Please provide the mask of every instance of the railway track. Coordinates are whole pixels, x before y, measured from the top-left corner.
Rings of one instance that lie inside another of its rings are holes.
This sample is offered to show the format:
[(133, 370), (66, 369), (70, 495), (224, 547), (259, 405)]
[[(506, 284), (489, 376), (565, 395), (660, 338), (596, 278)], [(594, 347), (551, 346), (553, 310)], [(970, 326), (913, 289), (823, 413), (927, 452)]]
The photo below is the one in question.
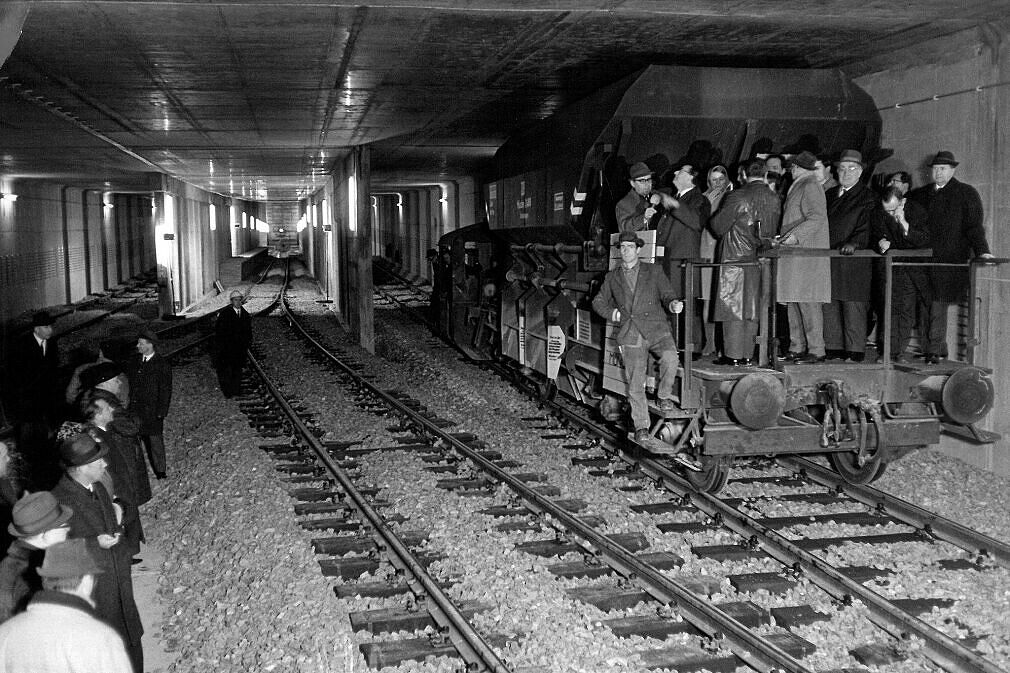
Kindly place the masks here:
[[(301, 435), (314, 454), (294, 453), (290, 444), (269, 447), (289, 463), (283, 468), (295, 470), (314, 487), (296, 493), (307, 500), (295, 506), (303, 512), (327, 515), (348, 510), (345, 504), (336, 502), (335, 481), (344, 490), (355, 487), (362, 497), (380, 492), (374, 484), (354, 485), (350, 476), (333, 471), (338, 461), (351, 462), (362, 473), (374, 457), (395, 454), (402, 461), (406, 454), (420, 460), (419, 482), (426, 471), (455, 475), (435, 479), (435, 487), (453, 494), (456, 505), (468, 504), (468, 517), (491, 517), (502, 548), (510, 547), (508, 535), (551, 534), (553, 539), (517, 543), (511, 553), (523, 557), (578, 556), (592, 562), (570, 560), (550, 565), (549, 575), (575, 584), (563, 592), (567, 601), (590, 605), (601, 611), (652, 601), (656, 619), (634, 618), (620, 625), (600, 622), (615, 637), (660, 633), (685, 639), (675, 646), (633, 652), (634, 660), (648, 667), (675, 667), (681, 670), (732, 670), (743, 661), (755, 670), (813, 670), (796, 659), (814, 649), (809, 642), (771, 624), (767, 611), (744, 601), (715, 603), (703, 595), (714, 583), (698, 579), (686, 584), (671, 576), (683, 561), (674, 554), (651, 551), (645, 535), (607, 533), (601, 517), (583, 511), (587, 504), (563, 498), (546, 473), (530, 472), (518, 461), (487, 453), (475, 436), (444, 430), (451, 421), (427, 412), (419, 401), (370, 386), (365, 375), (353, 373), (354, 366), (319, 351), (324, 364), (338, 367), (337, 381), (359, 389), (357, 404), (368, 412), (396, 416), (397, 422), (386, 446), (360, 446), (312, 441), (315, 433), (307, 424)], [(382, 534), (376, 543), (322, 538), (316, 549), (335, 553), (348, 552), (353, 555), (321, 562), (323, 569), (357, 578), (362, 570), (382, 573), (376, 558), (359, 552), (401, 547)], [(430, 655), (434, 652), (430, 637), (420, 651), (406, 652), (403, 644), (369, 647), (365, 653), (374, 665), (391, 663), (397, 657)], [(384, 624), (401, 624), (420, 619), (408, 600), (407, 607), (382, 608)], [(281, 438), (298, 425), (298, 409), (291, 408), (286, 419), (271, 421)], [(363, 592), (372, 598), (402, 589), (372, 584), (365, 589), (347, 588), (343, 596)], [(583, 582), (615, 573), (629, 579), (601, 587), (578, 586)], [(400, 524), (377, 523), (373, 517), (379, 506), (358, 516), (377, 530), (398, 528)], [(485, 632), (486, 639), (498, 640), (506, 653), (514, 642), (507, 633)], [(403, 556), (395, 565), (414, 570), (425, 567), (425, 560)], [(355, 619), (373, 629), (378, 615), (364, 609)], [(478, 619), (489, 610), (464, 604), (456, 609), (461, 614), (475, 611)], [(482, 649), (458, 634), (449, 640), (468, 643), (470, 652)], [(324, 527), (340, 524), (341, 520), (316, 524), (307, 519), (303, 525)], [(466, 659), (475, 665), (494, 668), (499, 663)], [(430, 532), (414, 536), (426, 546)], [(447, 563), (446, 559), (427, 560), (427, 566)], [(447, 628), (462, 630), (467, 626), (436, 623)], [(324, 478), (318, 471), (324, 466), (329, 476)], [(413, 580), (428, 589), (426, 580)], [(409, 640), (417, 647), (422, 638)], [(443, 616), (453, 611), (441, 608)]]
[[(970, 606), (973, 596), (946, 596), (926, 586), (927, 595), (911, 595), (904, 579), (960, 573), (962, 586), (995, 587), (1005, 585), (1008, 545), (873, 489), (846, 484), (833, 472), (805, 459), (782, 460), (792, 471), (778, 476), (743, 477), (732, 480), (728, 496), (719, 498), (695, 491), (679, 474), (661, 462), (650, 460), (631, 451), (607, 428), (586, 421), (582, 410), (556, 404), (551, 411), (599, 436), (599, 448), (571, 459), (600, 473), (628, 475), (662, 484), (683, 508), (693, 510), (695, 516), (662, 529), (686, 532), (727, 529), (735, 535), (730, 544), (694, 545), (691, 552), (704, 558), (762, 560), (773, 559), (780, 564), (777, 569), (729, 580), (742, 593), (760, 589), (774, 593), (803, 581), (814, 583), (842, 604), (856, 601), (866, 608), (870, 620), (893, 638), (893, 642), (870, 644), (852, 649), (854, 657), (871, 665), (901, 660), (911, 641), (935, 664), (947, 670), (1001, 671), (1001, 667), (980, 655), (987, 637), (1000, 637), (998, 624), (985, 628), (965, 622), (965, 599)], [(800, 623), (818, 619), (815, 611), (798, 609), (779, 613), (776, 621)], [(879, 557), (875, 565), (858, 565), (852, 551), (869, 547), (880, 551), (861, 555)], [(911, 569), (906, 559), (917, 555), (926, 561)], [(781, 510), (788, 503), (789, 516), (770, 516), (765, 512)], [(824, 535), (825, 526), (846, 534)], [(744, 497), (733, 497), (745, 483)], [(656, 502), (657, 512), (671, 505)], [(797, 507), (808, 502), (809, 512)]]

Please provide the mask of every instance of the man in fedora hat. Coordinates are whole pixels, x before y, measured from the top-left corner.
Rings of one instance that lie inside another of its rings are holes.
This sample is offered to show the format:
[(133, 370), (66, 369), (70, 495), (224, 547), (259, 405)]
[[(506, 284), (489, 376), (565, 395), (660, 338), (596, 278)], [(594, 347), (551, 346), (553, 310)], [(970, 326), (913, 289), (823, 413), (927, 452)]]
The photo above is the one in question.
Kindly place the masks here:
[(17, 427), (19, 447), (28, 464), (32, 487), (47, 487), (55, 477), (55, 457), (52, 452), (51, 439), (52, 432), (58, 425), (62, 402), (62, 391), (59, 385), (59, 370), (60, 360), (58, 344), (54, 334), (55, 319), (48, 313), (41, 310), (32, 316), (30, 333), (24, 334), (13, 342), (8, 361), (10, 366), (9, 379), (13, 393), (11, 413)]
[(37, 570), (43, 589), (32, 598), (25, 612), (0, 625), (0, 670), (10, 673), (131, 673), (132, 667), (120, 635), (95, 614), (92, 593), (98, 579), (105, 571), (89, 551), (84, 541), (75, 539), (55, 544), (46, 551), (44, 560)]
[[(790, 350), (785, 357), (799, 363), (812, 363), (823, 362), (825, 358), (822, 305), (831, 299), (829, 259), (817, 257), (785, 256), (778, 260), (776, 283), (778, 292), (777, 301), (786, 305), (790, 338)], [(773, 244), (789, 247), (829, 249), (829, 236), (825, 194), (815, 175), (817, 156), (805, 150), (792, 159), (790, 170), (794, 179), (786, 198), (779, 233)]]
[[(936, 153), (931, 162), (932, 183), (909, 192), (909, 198), (923, 206), (927, 212), (927, 221), (934, 261), (942, 263), (966, 263), (973, 257), (992, 258), (985, 234), (982, 201), (976, 189), (954, 177), (958, 164), (952, 152), (944, 150)], [(948, 267), (930, 269), (932, 297), (925, 315), (920, 316), (919, 331), (925, 358), (928, 364), (935, 364), (948, 355), (947, 338), (948, 309), (963, 299), (969, 287), (969, 274), (963, 269)]]
[(140, 420), (140, 437), (146, 449), (151, 467), (158, 479), (165, 479), (167, 470), (167, 463), (163, 437), (164, 427), (164, 419), (168, 413), (171, 402), (172, 390), (172, 374), (171, 367), (166, 359), (157, 352), (158, 337), (153, 332), (145, 331), (138, 336), (136, 347), (138, 354), (128, 372), (132, 399), (130, 409)]
[(677, 205), (676, 201), (667, 191), (654, 189), (654, 171), (644, 162), (636, 162), (629, 168), (629, 182), (632, 189), (615, 205), (615, 215), (619, 231), (639, 231), (656, 228), (658, 217), (661, 210), (673, 210)]
[(678, 313), (683, 310), (683, 302), (679, 300), (663, 270), (658, 266), (640, 261), (638, 255), (643, 242), (634, 231), (625, 231), (620, 234), (618, 241), (621, 265), (607, 273), (599, 291), (592, 301), (593, 308), (600, 316), (617, 324), (616, 338), (623, 361), (635, 440), (641, 441), (649, 438), (650, 418), (644, 386), (650, 370), (650, 354), (659, 361), (659, 377), (656, 393), (661, 411), (672, 411), (675, 407), (673, 400), (673, 384), (678, 362), (675, 342), (665, 312)]
[(40, 566), (45, 549), (66, 539), (69, 532), (69, 521), (73, 514), (72, 508), (60, 504), (50, 492), (40, 491), (27, 494), (18, 500), (14, 505), (8, 531), (14, 538), (0, 564), (0, 621), (5, 620), (23, 609), (28, 600), (40, 587), (35, 569)]
[(104, 572), (97, 579), (94, 592), (96, 613), (119, 632), (125, 642), (130, 659), (137, 671), (143, 671), (143, 655), (141, 645), (143, 628), (134, 599), (131, 575), (131, 551), (123, 544), (122, 507), (114, 503), (101, 481), (106, 469), (107, 448), (96, 442), (89, 434), (81, 433), (64, 440), (59, 448), (66, 471), (52, 492), (59, 502), (72, 508), (69, 537), (73, 539), (83, 538), (95, 545), (96, 558)]
[(233, 290), (229, 296), (229, 305), (219, 310), (215, 325), (216, 361), (219, 382), (224, 397), (230, 398), (240, 393), (242, 369), (246, 360), (247, 352), (251, 345), (252, 339), (251, 315), (243, 308), (244, 296), (237, 290)]
[[(848, 259), (832, 258), (831, 263), (831, 301), (823, 305), (823, 329), (826, 353), (830, 357), (844, 358), (854, 362), (864, 361), (867, 318), (871, 296), (872, 267), (870, 259)], [(843, 150), (837, 165), (839, 186), (826, 191), (826, 206), (828, 218), (830, 247), (844, 256), (869, 248), (870, 230), (876, 202), (871, 190), (861, 181), (864, 165), (861, 153), (853, 149)]]

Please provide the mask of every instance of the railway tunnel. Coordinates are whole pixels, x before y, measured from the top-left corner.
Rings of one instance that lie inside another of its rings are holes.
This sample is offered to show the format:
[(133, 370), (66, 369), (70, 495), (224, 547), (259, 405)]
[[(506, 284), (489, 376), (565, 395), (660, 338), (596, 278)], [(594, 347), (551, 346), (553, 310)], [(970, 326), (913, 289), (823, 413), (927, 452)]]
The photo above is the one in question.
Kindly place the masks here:
[[(928, 181), (928, 158), (940, 148), (951, 148), (962, 162), (957, 175), (982, 193), (987, 235), (996, 254), (1006, 250), (1004, 189), (1008, 168), (1001, 146), (1007, 96), (1001, 3), (978, 0), (962, 19), (929, 14), (932, 6), (912, 3), (883, 17), (833, 6), (820, 26), (784, 5), (759, 5), (754, 20), (733, 11), (709, 15), (681, 6), (659, 11), (624, 5), (615, 15), (563, 4), (540, 15), (490, 1), (469, 10), (428, 10), (410, 5), (400, 15), (382, 3), (354, 8), (294, 2), (289, 13), (272, 3), (101, 3), (75, 9), (61, 2), (11, 2), (0, 8), (3, 161), (0, 165), (3, 282), (2, 321), (9, 323), (34, 309), (76, 301), (148, 270), (159, 274), (162, 314), (177, 315), (215, 291), (215, 283), (253, 272), (273, 228), (295, 232), (299, 249), (336, 313), (368, 344), (374, 339), (370, 304), (372, 255), (393, 256), (410, 275), (428, 279), (427, 252), (443, 233), (494, 217), (494, 202), (485, 188), (495, 173), (494, 154), (511, 136), (651, 63), (834, 69), (874, 99), (882, 121), (876, 174), (907, 169), (917, 185)], [(975, 314), (983, 335), (977, 351), (982, 365), (993, 366), (1005, 348), (1006, 288), (1003, 271), (995, 271)], [(972, 462), (1005, 472), (1008, 458), (1002, 443), (979, 451), (959, 447)], [(545, 187), (540, 199), (567, 213), (574, 195)], [(1010, 398), (1009, 374), (996, 367), (996, 399)], [(397, 31), (425, 25), (425, 37), (404, 40)], [(808, 49), (791, 44), (796, 31), (809, 37)], [(530, 195), (518, 194), (505, 206), (523, 208)], [(645, 26), (657, 26), (677, 40), (656, 38)], [(552, 30), (567, 49), (550, 49)], [(565, 149), (545, 144), (542, 152), (561, 155)], [(997, 412), (991, 430), (1006, 431)], [(621, 53), (607, 45), (635, 45)]]

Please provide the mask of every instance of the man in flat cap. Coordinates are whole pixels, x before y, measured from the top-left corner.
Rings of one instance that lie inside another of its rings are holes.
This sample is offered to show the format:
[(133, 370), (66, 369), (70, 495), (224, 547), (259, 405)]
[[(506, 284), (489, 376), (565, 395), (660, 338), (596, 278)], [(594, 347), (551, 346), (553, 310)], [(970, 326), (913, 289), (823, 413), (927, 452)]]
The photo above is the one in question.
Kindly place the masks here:
[(143, 654), (141, 644), (143, 628), (134, 599), (131, 575), (131, 553), (123, 542), (122, 507), (114, 503), (101, 481), (107, 466), (106, 458), (108, 448), (98, 443), (88, 434), (82, 433), (64, 440), (59, 448), (66, 471), (52, 493), (60, 503), (72, 508), (69, 539), (86, 539), (93, 547), (96, 558), (103, 571), (97, 578), (94, 591), (95, 608), (98, 615), (116, 629), (122, 637), (136, 671), (143, 671)]
[[(776, 284), (778, 291), (777, 301), (786, 305), (790, 338), (790, 350), (785, 357), (799, 363), (813, 363), (825, 361), (822, 305), (831, 300), (830, 267), (828, 258), (793, 256), (785, 256), (778, 260)], [(804, 151), (792, 159), (790, 170), (794, 179), (786, 198), (777, 242), (781, 246), (820, 249), (829, 249), (829, 234), (825, 195), (822, 187), (818, 184), (815, 173), (817, 157), (808, 151)]]
[(216, 361), (219, 381), (224, 397), (230, 398), (241, 393), (241, 374), (252, 339), (251, 315), (243, 308), (244, 298), (239, 290), (232, 290), (229, 296), (229, 305), (221, 309), (218, 313), (215, 325)]
[[(934, 261), (942, 263), (965, 263), (973, 257), (992, 258), (985, 234), (982, 201), (976, 189), (954, 177), (958, 164), (952, 152), (944, 150), (937, 152), (931, 163), (932, 183), (909, 192), (909, 198), (925, 207)], [(948, 311), (951, 306), (963, 300), (969, 287), (969, 276), (965, 269), (942, 267), (931, 269), (932, 298), (928, 305), (928, 315), (920, 316), (919, 330), (924, 355), (928, 364), (935, 364), (948, 355), (947, 336)]]
[[(831, 301), (823, 305), (823, 330), (827, 355), (855, 362), (864, 361), (868, 314), (872, 287), (872, 265), (870, 259), (836, 259), (831, 259)], [(869, 248), (870, 229), (876, 209), (876, 200), (870, 189), (861, 181), (864, 165), (861, 153), (853, 149), (843, 150), (837, 165), (839, 185), (826, 191), (826, 205), (828, 218), (830, 247), (845, 256), (852, 255), (855, 251)]]
[(619, 231), (639, 231), (656, 228), (660, 212), (672, 210), (677, 206), (676, 200), (664, 190), (654, 189), (654, 171), (644, 162), (636, 162), (629, 168), (629, 182), (632, 189), (615, 205), (615, 214)]
[(54, 336), (54, 318), (43, 310), (32, 315), (31, 332), (20, 337), (12, 345), (9, 358), (11, 390), (11, 413), (18, 430), (18, 445), (28, 464), (31, 484), (35, 487), (47, 487), (54, 476), (55, 457), (52, 451), (52, 433), (59, 423), (62, 400), (59, 378), (60, 355), (57, 340)]
[(35, 569), (41, 565), (45, 549), (65, 540), (69, 532), (69, 521), (73, 514), (72, 508), (59, 504), (54, 496), (47, 490), (24, 495), (14, 505), (8, 531), (14, 538), (0, 564), (0, 622), (5, 620), (24, 609), (28, 599), (41, 587)]
[(132, 401), (129, 408), (140, 420), (140, 437), (146, 449), (152, 470), (158, 479), (165, 479), (167, 475), (167, 465), (163, 434), (164, 418), (168, 415), (172, 394), (172, 374), (171, 367), (167, 360), (157, 352), (158, 338), (153, 332), (145, 331), (138, 336), (136, 348), (139, 354), (128, 371)]
[(131, 673), (133, 669), (120, 635), (106, 623), (102, 622), (94, 611), (93, 590), (105, 570), (89, 551), (83, 540), (75, 539), (55, 544), (46, 551), (44, 560), (37, 570), (43, 589), (32, 598), (25, 612), (0, 625), (0, 670), (10, 673), (36, 673), (55, 672), (78, 673)]
[(678, 313), (683, 310), (683, 303), (679, 300), (663, 270), (658, 266), (640, 261), (638, 254), (643, 242), (635, 232), (625, 231), (618, 237), (621, 265), (607, 273), (600, 290), (592, 302), (593, 308), (601, 317), (613, 321), (617, 327), (616, 340), (619, 345), (627, 382), (627, 395), (630, 406), (635, 439), (640, 442), (649, 438), (650, 418), (645, 391), (645, 385), (650, 369), (650, 354), (659, 361), (659, 376), (656, 393), (661, 412), (674, 410), (673, 387), (678, 361), (675, 342), (665, 312)]

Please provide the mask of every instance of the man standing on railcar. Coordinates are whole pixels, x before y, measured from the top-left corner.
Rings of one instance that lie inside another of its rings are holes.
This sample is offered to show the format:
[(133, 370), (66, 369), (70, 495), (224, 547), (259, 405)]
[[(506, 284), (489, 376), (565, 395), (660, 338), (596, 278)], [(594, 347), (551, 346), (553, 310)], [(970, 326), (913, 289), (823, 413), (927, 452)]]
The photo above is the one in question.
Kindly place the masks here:
[[(909, 193), (909, 198), (921, 204), (926, 210), (934, 261), (941, 263), (966, 263), (974, 256), (992, 258), (985, 234), (982, 202), (977, 190), (972, 186), (957, 180), (954, 176), (958, 164), (952, 152), (944, 150), (937, 153), (931, 163), (933, 182)], [(927, 363), (935, 364), (948, 355), (947, 338), (948, 311), (950, 306), (963, 300), (969, 287), (969, 275), (964, 269), (947, 267), (931, 269), (932, 295), (927, 315), (921, 316), (920, 330), (923, 340), (923, 352)]]
[[(683, 161), (673, 165), (672, 184), (677, 196), (671, 199), (673, 206), (658, 223), (656, 243), (664, 247), (663, 265), (677, 298), (686, 299), (684, 273), (681, 264), (684, 260), (699, 258), (703, 231), (708, 223), (711, 205), (708, 199), (695, 184), (697, 170), (690, 164)], [(704, 334), (701, 294), (701, 269), (695, 269), (691, 305), (687, 306), (693, 317), (692, 337), (693, 349), (688, 355), (694, 359), (698, 358), (703, 344)], [(686, 334), (677, 334), (681, 344), (686, 344)]]
[[(753, 158), (746, 166), (746, 183), (739, 189), (728, 194), (723, 200), (722, 206), (711, 220), (711, 228), (718, 239), (715, 261), (722, 262), (755, 262), (762, 239), (769, 240), (774, 236), (780, 218), (781, 206), (777, 195), (767, 188), (765, 162)], [(758, 328), (760, 285), (760, 270), (753, 266), (721, 266), (717, 273), (717, 289), (714, 308), (714, 320), (722, 323), (723, 335), (723, 356), (714, 361), (717, 365), (746, 366), (751, 364)]]
[(657, 216), (676, 207), (676, 202), (670, 194), (660, 190), (654, 190), (654, 172), (645, 162), (636, 162), (629, 170), (631, 190), (615, 205), (615, 214), (619, 231), (639, 231), (656, 228)]
[(639, 248), (645, 243), (633, 231), (621, 232), (618, 241), (622, 265), (607, 273), (600, 290), (592, 302), (594, 310), (602, 317), (617, 324), (616, 338), (623, 361), (635, 438), (638, 442), (649, 438), (650, 419), (645, 391), (645, 385), (650, 367), (649, 354), (659, 361), (659, 376), (656, 393), (660, 410), (671, 411), (676, 408), (673, 399), (673, 385), (678, 362), (676, 346), (665, 312), (679, 313), (683, 308), (663, 270), (657, 265), (641, 262), (638, 256)]
[[(866, 328), (872, 288), (872, 267), (870, 259), (843, 260), (831, 259), (831, 301), (823, 305), (823, 320), (826, 352), (830, 357), (845, 358), (851, 362), (862, 362), (865, 356)], [(869, 247), (871, 221), (877, 203), (872, 193), (860, 179), (864, 168), (861, 153), (851, 148), (843, 151), (837, 165), (840, 185), (827, 191), (826, 196), (830, 247), (847, 256)]]
[(132, 399), (130, 409), (140, 420), (139, 434), (147, 452), (151, 467), (157, 479), (165, 479), (167, 475), (166, 456), (163, 437), (163, 424), (170, 407), (172, 392), (172, 376), (171, 367), (165, 358), (156, 352), (157, 336), (151, 332), (145, 331), (137, 338), (137, 349), (139, 356), (134, 362), (129, 373)]
[[(786, 304), (790, 337), (790, 350), (785, 357), (799, 363), (812, 363), (823, 362), (825, 358), (822, 305), (831, 299), (830, 268), (829, 259), (819, 257), (785, 256), (778, 260), (776, 283), (778, 291), (777, 301)], [(783, 246), (825, 250), (829, 248), (829, 236), (825, 194), (815, 175), (817, 157), (808, 151), (804, 151), (792, 159), (791, 172), (794, 180), (787, 194), (781, 225), (775, 242)]]
[[(929, 247), (929, 235), (927, 214), (924, 208), (915, 202), (905, 198), (900, 186), (891, 185), (882, 196), (883, 215), (870, 236), (879, 253), (885, 254), (890, 250), (903, 250)], [(928, 311), (931, 294), (929, 273), (927, 269), (910, 266), (895, 266), (893, 270), (891, 290), (892, 318), (890, 345), (891, 356), (896, 363), (907, 363), (908, 359), (904, 352), (910, 337), (915, 320), (917, 306), (923, 311)]]
[(219, 310), (215, 325), (215, 335), (218, 375), (220, 386), (224, 397), (230, 398), (241, 393), (241, 375), (252, 340), (251, 315), (243, 308), (244, 298), (242, 292), (233, 289), (229, 296), (229, 306)]

